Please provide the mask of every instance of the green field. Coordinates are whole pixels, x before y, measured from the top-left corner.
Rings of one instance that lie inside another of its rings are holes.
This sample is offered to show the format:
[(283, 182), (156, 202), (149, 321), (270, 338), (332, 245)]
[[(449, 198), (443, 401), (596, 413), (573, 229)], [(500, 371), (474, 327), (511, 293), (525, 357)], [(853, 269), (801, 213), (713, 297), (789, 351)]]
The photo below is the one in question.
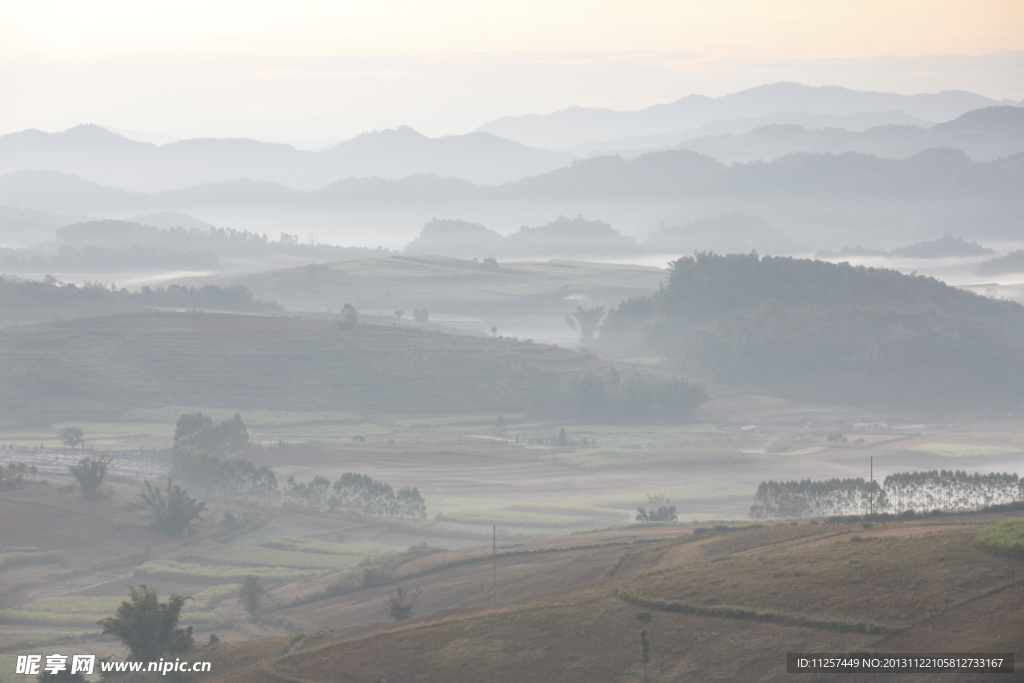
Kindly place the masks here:
[(1024, 560), (1024, 519), (1014, 519), (1003, 521), (983, 529), (979, 532), (976, 542), (980, 548), (990, 553)]

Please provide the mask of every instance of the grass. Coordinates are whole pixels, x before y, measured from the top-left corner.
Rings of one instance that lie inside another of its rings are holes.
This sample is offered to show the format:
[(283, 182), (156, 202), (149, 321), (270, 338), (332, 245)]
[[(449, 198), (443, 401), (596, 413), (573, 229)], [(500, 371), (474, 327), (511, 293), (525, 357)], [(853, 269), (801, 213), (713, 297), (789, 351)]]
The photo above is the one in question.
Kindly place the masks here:
[[(1016, 572), (1009, 561), (996, 561), (972, 548), (973, 534), (970, 528), (939, 534), (919, 534), (907, 536), (871, 536), (858, 527), (853, 527), (872, 543), (836, 543), (827, 539), (836, 531), (799, 526), (754, 529), (727, 534), (700, 542), (703, 557), (723, 557), (710, 572), (708, 564), (680, 565), (667, 574), (653, 574), (630, 581), (626, 590), (645, 599), (673, 601), (703, 606), (738, 605), (744, 609), (859, 623), (876, 622), (901, 627), (1012, 582)], [(762, 544), (814, 536), (817, 532), (826, 542), (799, 546), (785, 553), (747, 552)]]
[(740, 463), (750, 461), (750, 456), (739, 451), (722, 449), (693, 450), (677, 449), (597, 449), (573, 451), (550, 456), (550, 462), (584, 470), (627, 469), (642, 467), (660, 467), (676, 465)]
[(263, 545), (225, 545), (206, 541), (196, 546), (188, 547), (167, 557), (184, 562), (198, 562), (237, 567), (253, 567), (307, 569), (339, 569), (354, 566), (364, 557), (372, 554), (379, 549), (369, 546), (363, 546), (355, 544), (334, 544), (339, 547), (335, 553), (286, 550), (275, 547), (275, 542)]
[(979, 548), (991, 554), (1020, 559), (1024, 559), (1024, 518), (1003, 521), (985, 528), (979, 532), (976, 541)]
[(50, 563), (63, 563), (65, 559), (62, 551), (34, 551), (20, 552), (16, 551), (10, 552), (0, 552), (0, 569), (10, 568), (17, 566), (34, 565)]

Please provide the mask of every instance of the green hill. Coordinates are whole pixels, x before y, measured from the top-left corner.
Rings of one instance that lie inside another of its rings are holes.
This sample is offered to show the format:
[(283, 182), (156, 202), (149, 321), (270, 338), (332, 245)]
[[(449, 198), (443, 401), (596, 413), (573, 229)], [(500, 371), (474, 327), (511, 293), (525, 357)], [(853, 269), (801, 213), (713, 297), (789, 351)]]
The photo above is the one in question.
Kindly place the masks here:
[(1024, 398), (1024, 307), (1014, 302), (989, 299), (948, 286), (934, 278), (904, 275), (895, 271), (789, 258), (759, 257), (755, 254), (723, 256), (705, 253), (676, 261), (666, 288), (651, 296), (632, 299), (611, 312), (601, 329), (598, 347), (609, 353), (634, 355), (669, 354), (675, 366), (702, 377), (767, 392), (831, 402), (938, 409), (981, 408), (1015, 412)]
[(606, 366), (602, 361), (557, 347), (493, 338), (447, 335), (403, 326), (360, 324), (344, 331), (334, 322), (290, 318), (192, 313), (153, 313), (91, 318), (1, 330), (0, 338), (0, 407), (7, 417), (47, 422), (97, 414), (117, 414), (129, 408), (168, 405), (289, 410), (338, 410), (363, 414), (402, 414), (498, 410), (526, 412), (561, 410), (566, 402), (568, 378)]

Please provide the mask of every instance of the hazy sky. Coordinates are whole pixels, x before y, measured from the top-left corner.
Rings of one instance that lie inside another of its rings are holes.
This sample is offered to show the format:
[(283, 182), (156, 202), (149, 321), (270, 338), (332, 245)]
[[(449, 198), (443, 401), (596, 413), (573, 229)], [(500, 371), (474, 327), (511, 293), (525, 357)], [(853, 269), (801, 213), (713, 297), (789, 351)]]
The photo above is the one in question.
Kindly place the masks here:
[(344, 139), (365, 130), (408, 124), (430, 135), (465, 132), (499, 115), (551, 111), (575, 104), (631, 109), (696, 93), (718, 95), (781, 80), (908, 93), (964, 89), (999, 98), (1024, 99), (1024, 2), (1017, 0), (525, 0), (490, 2), (483, 0), (367, 0), (349, 1), (281, 0), (140, 2), (136, 0), (4, 0), (0, 5), (0, 85), (5, 96), (0, 112), (0, 133), (29, 128), (59, 130), (84, 122), (175, 136), (246, 136), (314, 145)]

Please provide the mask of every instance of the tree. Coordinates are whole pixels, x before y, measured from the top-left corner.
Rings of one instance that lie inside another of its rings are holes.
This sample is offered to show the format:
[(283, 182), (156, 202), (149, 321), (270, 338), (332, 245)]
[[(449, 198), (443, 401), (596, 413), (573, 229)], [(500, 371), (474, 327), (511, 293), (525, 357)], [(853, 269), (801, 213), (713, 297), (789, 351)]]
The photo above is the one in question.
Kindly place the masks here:
[(352, 303), (346, 303), (342, 309), (341, 314), (341, 319), (336, 323), (339, 329), (354, 329), (358, 323), (358, 314)]
[(387, 613), (395, 620), (405, 620), (412, 616), (413, 609), (420, 595), (420, 589), (417, 587), (411, 589), (397, 586), (388, 592), (388, 599), (385, 608)]
[(71, 448), (80, 445), (84, 445), (84, 434), (80, 427), (66, 427), (58, 430), (58, 437), (66, 447)]
[(504, 437), (506, 433), (507, 429), (506, 421), (503, 415), (499, 415), (496, 419), (495, 428), (495, 434), (500, 437)]
[(587, 309), (579, 305), (575, 312), (566, 315), (566, 322), (569, 327), (579, 335), (581, 346), (588, 347), (593, 343), (599, 325), (605, 314), (605, 308), (601, 306)]
[(143, 505), (133, 505), (150, 511), (153, 515), (152, 525), (157, 530), (166, 534), (179, 536), (192, 520), (198, 520), (206, 509), (206, 504), (187, 495), (187, 490), (182, 490), (178, 485), (172, 485), (169, 477), (167, 481), (166, 495), (158, 488), (152, 487), (149, 481), (145, 481), (145, 489), (138, 494), (143, 500)]
[(79, 460), (78, 464), (69, 466), (70, 471), (77, 481), (84, 497), (94, 496), (101, 486), (106, 475), (111, 459), (104, 454), (96, 458), (86, 457)]
[(189, 651), (194, 645), (191, 626), (184, 629), (177, 626), (182, 606), (189, 597), (174, 594), (164, 603), (159, 602), (157, 590), (149, 590), (145, 583), (137, 589), (130, 585), (130, 600), (123, 601), (113, 616), (97, 621), (103, 628), (103, 635), (115, 635), (129, 650), (134, 661), (156, 661), (163, 657), (172, 657)]
[(424, 307), (423, 309), (415, 308), (414, 311), (414, 320), (418, 323), (426, 324), (429, 320), (429, 311)]
[(644, 681), (647, 681), (647, 666), (650, 660), (650, 640), (648, 634), (648, 630), (645, 628), (640, 631), (640, 639), (642, 654), (642, 658), (644, 674)]
[(257, 575), (248, 575), (244, 577), (239, 593), (239, 597), (247, 612), (255, 619), (262, 606), (264, 589)]
[(564, 427), (562, 427), (559, 433), (557, 442), (559, 446), (568, 446), (568, 441), (566, 433)]

